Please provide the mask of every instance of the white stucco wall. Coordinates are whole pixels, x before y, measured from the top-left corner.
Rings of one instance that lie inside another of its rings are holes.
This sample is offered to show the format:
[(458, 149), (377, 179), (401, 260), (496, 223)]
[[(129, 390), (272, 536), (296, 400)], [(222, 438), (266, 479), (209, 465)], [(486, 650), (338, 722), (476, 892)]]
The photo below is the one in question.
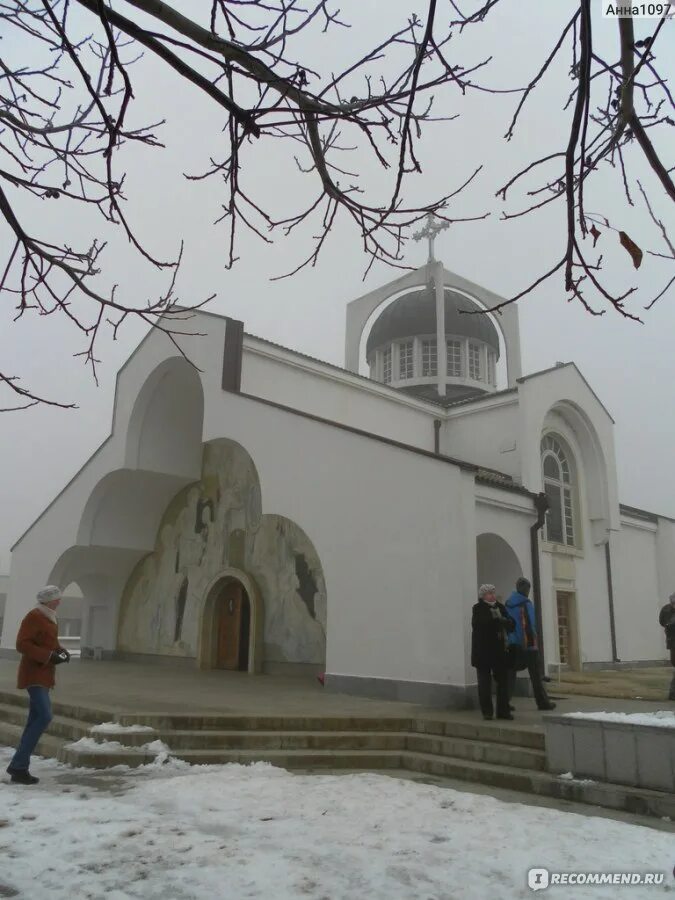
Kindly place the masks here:
[(656, 560), (657, 546), (657, 526), (622, 516), (620, 532), (612, 538), (611, 550), (612, 557), (618, 656), (623, 660), (666, 659), (666, 651), (663, 630), (658, 623), (658, 613), (668, 598), (660, 594)]
[(397, 392), (393, 389), (270, 345), (246, 335), (244, 343), (241, 391), (330, 420), (335, 421), (430, 451), (434, 450), (434, 435), (433, 420), (444, 416), (443, 409)]
[(484, 400), (477, 404), (466, 404), (450, 409), (441, 432), (441, 452), (456, 458), (464, 459), (488, 468), (497, 469), (520, 481), (522, 470), (518, 430), (519, 422), (517, 409), (518, 393), (514, 392), (503, 396)]
[[(57, 563), (69, 549), (82, 543), (81, 529), (88, 502), (103, 479), (118, 470), (127, 470), (132, 478), (139, 465), (138, 456), (129, 453), (128, 433), (134, 433), (133, 411), (137, 404), (142, 387), (162, 363), (176, 355), (176, 350), (161, 332), (151, 332), (122, 368), (118, 376), (110, 437), (84, 464), (68, 485), (60, 492), (12, 549), (9, 590), (0, 646), (4, 649), (13, 648), (17, 629), (21, 619), (33, 604), (36, 592), (51, 578), (63, 578), (65, 584), (75, 579), (75, 575), (64, 567), (54, 570)], [(154, 538), (150, 536), (152, 517), (148, 514), (146, 535), (132, 535), (137, 522), (131, 522), (127, 536), (95, 533), (96, 545), (103, 545), (94, 564), (91, 557), (84, 570), (78, 570), (87, 580), (88, 591), (78, 579), (84, 596), (83, 630), (94, 627), (98, 644), (112, 650), (116, 623), (116, 611), (113, 605), (128, 574), (141, 555), (152, 549)], [(179, 339), (187, 356), (194, 361), (209, 360), (222, 361), (225, 329), (225, 320), (209, 316), (208, 323), (198, 315), (182, 325), (182, 330), (191, 330), (193, 334)], [(136, 483), (135, 504), (147, 513), (163, 502), (162, 492), (157, 490), (157, 479)], [(169, 476), (165, 502), (181, 485), (190, 481), (188, 471), (178, 476)], [(185, 455), (179, 452), (179, 461), (185, 464)], [(171, 445), (171, 436), (167, 435), (166, 447)], [(106, 494), (113, 501), (116, 492)], [(91, 536), (84, 541), (87, 546)]]
[(465, 640), (456, 615), (474, 590), (466, 580), (466, 545), (475, 543), (458, 498), (469, 490), (473, 502), (473, 480), (457, 467), (268, 406), (237, 395), (223, 394), (220, 399), (220, 416), (205, 423), (207, 440), (217, 436), (231, 437), (243, 445), (254, 461), (260, 478), (263, 513), (274, 513), (295, 520), (313, 542), (323, 567), (328, 601), (327, 671), (331, 673), (463, 685), (465, 673)]

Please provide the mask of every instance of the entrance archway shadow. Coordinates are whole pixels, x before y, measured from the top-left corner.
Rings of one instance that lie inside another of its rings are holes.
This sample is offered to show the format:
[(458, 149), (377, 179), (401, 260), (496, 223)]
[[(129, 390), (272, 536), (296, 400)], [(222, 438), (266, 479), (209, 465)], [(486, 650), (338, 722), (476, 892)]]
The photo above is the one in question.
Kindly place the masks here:
[(515, 588), (516, 579), (525, 573), (515, 552), (505, 539), (495, 533), (483, 533), (477, 537), (477, 588), (482, 584), (495, 584), (498, 597), (504, 602)]

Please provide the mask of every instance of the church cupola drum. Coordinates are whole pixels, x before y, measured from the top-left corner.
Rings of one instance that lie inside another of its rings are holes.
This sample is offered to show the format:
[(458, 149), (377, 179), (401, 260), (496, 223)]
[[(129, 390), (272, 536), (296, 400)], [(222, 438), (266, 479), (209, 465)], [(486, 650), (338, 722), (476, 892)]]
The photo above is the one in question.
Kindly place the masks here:
[(405, 293), (389, 304), (374, 322), (366, 344), (366, 358), (371, 378), (423, 399), (448, 404), (496, 391), (496, 367), (500, 352), (499, 336), (496, 327), (488, 316), (482, 313), (480, 306), (464, 295), (445, 287), (443, 291), (444, 321), (444, 339), (439, 340), (437, 292), (433, 280), (424, 288)]

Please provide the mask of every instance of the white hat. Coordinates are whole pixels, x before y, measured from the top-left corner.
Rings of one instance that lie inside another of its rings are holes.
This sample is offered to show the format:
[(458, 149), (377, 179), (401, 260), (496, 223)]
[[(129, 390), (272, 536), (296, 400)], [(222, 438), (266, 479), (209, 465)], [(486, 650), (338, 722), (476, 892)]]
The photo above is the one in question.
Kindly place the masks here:
[(44, 604), (48, 603), (56, 599), (60, 599), (62, 594), (61, 590), (58, 586), (52, 585), (48, 585), (38, 592), (36, 596), (38, 602)]

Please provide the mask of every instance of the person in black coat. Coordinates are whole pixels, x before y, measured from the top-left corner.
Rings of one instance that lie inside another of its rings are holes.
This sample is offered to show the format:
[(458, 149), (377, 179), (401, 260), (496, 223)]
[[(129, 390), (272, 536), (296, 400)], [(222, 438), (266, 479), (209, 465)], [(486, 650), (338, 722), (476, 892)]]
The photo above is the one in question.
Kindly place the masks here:
[(508, 614), (504, 605), (496, 600), (496, 590), (493, 585), (485, 584), (479, 589), (479, 600), (472, 608), (472, 635), (471, 664), (477, 669), (478, 693), (480, 706), (484, 719), (493, 719), (492, 682), (493, 676), (497, 687), (496, 719), (513, 719), (509, 706), (508, 677), (508, 644), (507, 633), (514, 629), (515, 623)]
[[(675, 666), (675, 593), (670, 595), (669, 602), (660, 610), (659, 619), (659, 624), (664, 628), (666, 640), (666, 646), (670, 653), (670, 660), (674, 668)], [(674, 670), (670, 686), (668, 699), (675, 701), (675, 667)]]

